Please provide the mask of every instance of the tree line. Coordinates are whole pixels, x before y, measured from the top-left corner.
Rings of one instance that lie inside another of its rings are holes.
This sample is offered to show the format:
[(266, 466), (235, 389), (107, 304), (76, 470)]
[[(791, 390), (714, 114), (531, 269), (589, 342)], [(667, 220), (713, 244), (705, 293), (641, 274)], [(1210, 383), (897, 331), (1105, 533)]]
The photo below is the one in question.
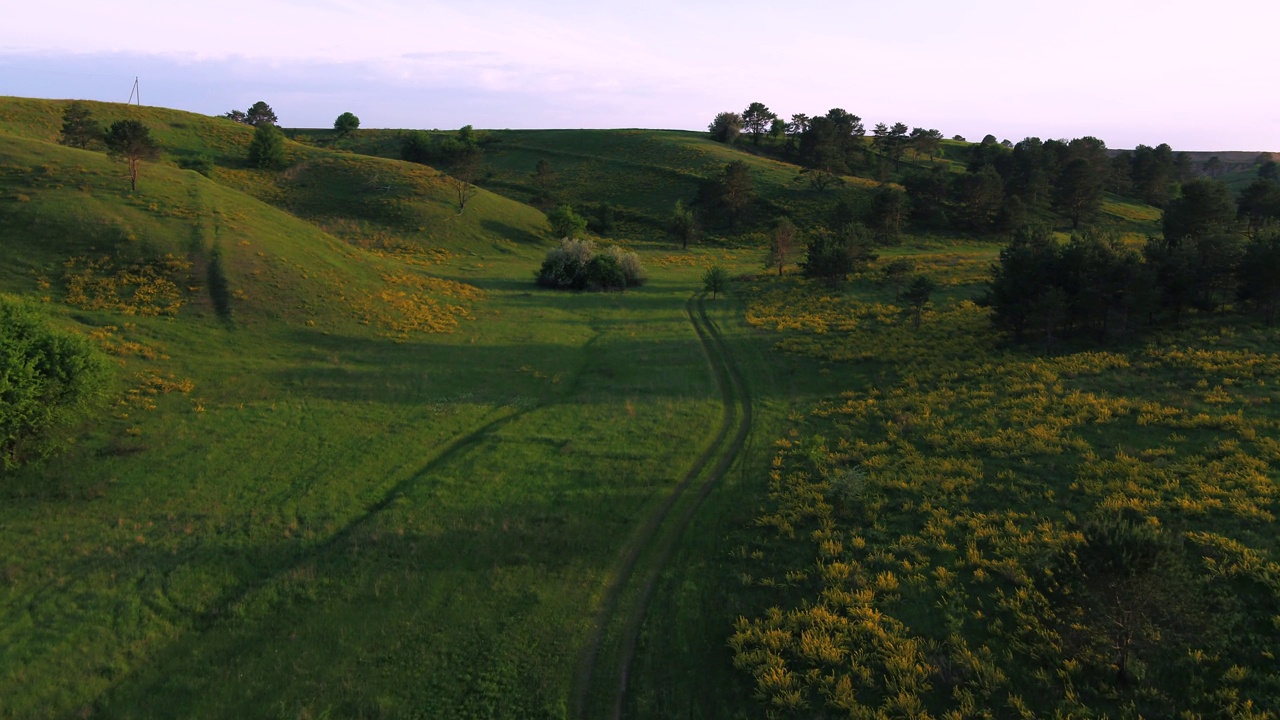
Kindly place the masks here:
[(1019, 342), (1039, 338), (1047, 351), (1055, 341), (1072, 337), (1096, 341), (1130, 338), (1162, 324), (1180, 325), (1188, 311), (1219, 315), (1229, 308), (1250, 309), (1270, 327), (1280, 306), (1280, 224), (1280, 187), (1273, 188), (1272, 222), (1254, 225), (1246, 217), (1243, 202), (1233, 202), (1225, 186), (1217, 181), (1201, 177), (1183, 184), (1165, 208), (1162, 235), (1149, 237), (1140, 249), (1128, 247), (1113, 236), (1091, 231), (1074, 234), (1066, 244), (1058, 242), (1046, 228), (1028, 228), (1016, 233), (992, 268), (992, 277), (984, 302), (992, 308), (994, 324)]

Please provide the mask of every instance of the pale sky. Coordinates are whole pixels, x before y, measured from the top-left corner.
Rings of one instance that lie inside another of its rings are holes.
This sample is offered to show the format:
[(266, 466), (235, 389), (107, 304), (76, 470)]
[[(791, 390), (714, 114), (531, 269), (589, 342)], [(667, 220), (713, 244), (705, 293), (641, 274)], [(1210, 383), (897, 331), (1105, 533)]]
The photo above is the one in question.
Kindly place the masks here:
[(1273, 0), (1184, 1), (1080, 0), (1041, 3), (1035, 0), (793, 1), (610, 0), (459, 0), (449, 3), (396, 0), (203, 0), (132, 1), (0, 0), (0, 95), (125, 101), (138, 75), (144, 103), (215, 115), (265, 99), (287, 127), (327, 127), (344, 110), (360, 116), (363, 127), (444, 128), (525, 128), (630, 127), (704, 129), (716, 113), (761, 101), (780, 115), (819, 114), (838, 106), (862, 117), (865, 124), (903, 122), (977, 140), (989, 132), (1000, 139), (1100, 137), (1112, 148), (1166, 142), (1179, 150), (1280, 151), (1280, 59), (1274, 34), (1280, 30), (1280, 2)]

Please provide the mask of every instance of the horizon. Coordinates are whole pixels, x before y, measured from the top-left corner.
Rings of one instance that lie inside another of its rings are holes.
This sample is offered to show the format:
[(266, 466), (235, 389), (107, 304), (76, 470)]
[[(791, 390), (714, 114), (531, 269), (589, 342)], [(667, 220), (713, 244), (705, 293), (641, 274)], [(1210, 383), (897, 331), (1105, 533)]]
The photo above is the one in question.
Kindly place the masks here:
[[(217, 8), (136, 2), (131, 13), (77, 1), (18, 7), (0, 32), (0, 95), (124, 102), (138, 76), (144, 103), (216, 116), (265, 99), (289, 128), (329, 127), (341, 112), (354, 112), (365, 128), (606, 129), (643, 128), (701, 131), (719, 111), (739, 111), (757, 100), (784, 118), (841, 107), (861, 117), (867, 127), (901, 122), (976, 141), (988, 134), (1003, 139), (1098, 137), (1115, 150), (1164, 143), (1188, 152), (1272, 152), (1280, 150), (1280, 100), (1259, 90), (1271, 84), (1267, 45), (1239, 37), (1240, 29), (1280, 22), (1280, 8), (1259, 2), (1226, 0), (1208, 17), (1192, 2), (1172, 2), (1156, 11), (1094, 0), (1073, 4), (1069, 15), (1004, 0), (987, 0), (963, 9), (929, 0), (907, 19), (887, 8), (827, 7), (818, 1), (794, 4), (785, 15), (757, 0), (737, 5), (732, 15), (705, 5), (686, 7), (666, 1), (644, 7), (597, 7), (574, 0), (547, 3), (532, 12), (509, 0), (491, 0), (464, 9), (381, 0), (372, 3), (227, 0)], [(792, 33), (780, 30), (779, 16), (803, 26)]]

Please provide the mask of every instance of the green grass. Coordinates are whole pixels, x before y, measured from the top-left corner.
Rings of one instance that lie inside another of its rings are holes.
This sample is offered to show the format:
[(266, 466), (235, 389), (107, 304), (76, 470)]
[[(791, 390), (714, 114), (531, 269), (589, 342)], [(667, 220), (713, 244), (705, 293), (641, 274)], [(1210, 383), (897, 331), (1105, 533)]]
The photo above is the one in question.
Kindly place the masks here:
[[(5, 553), (1, 678), (4, 717), (61, 716), (86, 708), (111, 716), (233, 716), (564, 717), (574, 664), (600, 594), (630, 533), (678, 479), (719, 415), (718, 394), (683, 307), (697, 283), (698, 267), (662, 264), (666, 251), (648, 253), (653, 282), (623, 295), (560, 294), (535, 290), (531, 277), (544, 249), (537, 210), (482, 192), (461, 216), (444, 199), (432, 169), (291, 146), (292, 168), (276, 176), (236, 166), (245, 130), (222, 121), (152, 109), (94, 106), (99, 115), (139, 113), (166, 143), (166, 160), (144, 165), (138, 193), (130, 195), (116, 164), (101, 154), (47, 144), (58, 104), (6, 100), (0, 147), (0, 220), (5, 226), (3, 290), (45, 298), (58, 323), (111, 344), (118, 360), (118, 397), (67, 456), (4, 477), (0, 540)], [(107, 256), (119, 267), (168, 253), (192, 263), (174, 277), (184, 304), (176, 315), (142, 316), (128, 310), (67, 307), (63, 264), (68, 258)], [(452, 333), (396, 332), (382, 322), (400, 310), (379, 301), (381, 292), (399, 290), (384, 275), (465, 282), (481, 294), (464, 300), (426, 288), (424, 296), (466, 307)], [(215, 242), (224, 250), (234, 300), (230, 325), (214, 316), (200, 265)], [(168, 165), (189, 137), (231, 137), (211, 180)]]
[[(130, 193), (118, 161), (54, 145), (64, 102), (2, 98), (0, 110), (0, 290), (42, 299), (57, 325), (92, 336), (117, 362), (114, 396), (66, 456), (0, 478), (0, 717), (479, 717), (570, 716), (577, 662), (619, 566), (716, 432), (724, 410), (715, 375), (685, 310), (706, 266), (717, 262), (745, 276), (733, 298), (707, 304), (752, 401), (753, 424), (742, 453), (700, 505), (686, 497), (673, 510), (698, 509), (669, 554), (643, 548), (635, 575), (659, 574), (650, 605), (641, 609), (634, 587), (622, 593), (610, 628), (644, 609), (625, 708), (631, 717), (757, 717), (752, 678), (735, 668), (726, 642), (739, 615), (755, 617), (778, 598), (777, 589), (741, 583), (741, 572), (753, 572), (772, 455), (798, 413), (895, 366), (876, 344), (816, 352), (851, 335), (846, 293), (762, 274), (760, 247), (717, 237), (687, 253), (673, 250), (661, 230), (672, 205), (733, 159), (748, 162), (765, 202), (748, 230), (783, 212), (816, 225), (840, 196), (860, 200), (871, 180), (820, 193), (796, 181), (796, 167), (690, 133), (667, 131), (488, 131), (483, 189), (460, 214), (436, 169), (399, 162), (396, 131), (360, 131), (337, 142), (325, 131), (291, 133), (288, 169), (273, 173), (244, 166), (252, 130), (229, 121), (156, 108), (90, 104), (100, 121), (137, 117), (151, 127), (165, 150)], [(618, 208), (617, 239), (640, 252), (652, 281), (623, 295), (564, 294), (535, 289), (531, 278), (550, 242), (528, 176), (544, 157), (559, 176), (554, 192), (583, 211), (602, 201)], [(970, 238), (910, 237), (882, 257), (909, 256), (940, 284), (940, 308), (974, 297), (999, 244)], [(780, 330), (758, 299), (768, 289), (805, 294), (800, 330)], [(852, 285), (886, 328), (903, 321), (873, 270)], [(1156, 221), (1150, 210), (1111, 198), (1103, 210), (1124, 234), (1139, 236)], [(218, 317), (207, 288), (213, 247), (220, 247), (232, 297), (230, 321)], [(104, 259), (93, 280), (119, 296), (113, 301), (68, 303), (87, 262)], [(181, 308), (149, 316), (144, 292), (175, 292)], [(216, 163), (210, 178), (176, 168), (179, 159), (202, 153)], [(620, 651), (606, 641), (603, 688)]]

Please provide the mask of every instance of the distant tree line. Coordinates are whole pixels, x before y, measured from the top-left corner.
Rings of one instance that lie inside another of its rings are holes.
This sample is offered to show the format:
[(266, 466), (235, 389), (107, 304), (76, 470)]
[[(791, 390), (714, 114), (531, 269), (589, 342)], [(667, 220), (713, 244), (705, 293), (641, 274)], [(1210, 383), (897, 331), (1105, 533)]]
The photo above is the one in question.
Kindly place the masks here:
[(1243, 203), (1233, 202), (1225, 184), (1200, 177), (1182, 184), (1165, 209), (1162, 235), (1149, 237), (1140, 250), (1129, 248), (1114, 237), (1088, 231), (1074, 234), (1066, 244), (1057, 242), (1046, 228), (1031, 228), (1018, 231), (992, 268), (992, 277), (985, 301), (993, 310), (993, 323), (1017, 341), (1041, 339), (1047, 348), (1058, 339), (1083, 338), (1098, 341), (1127, 338), (1164, 323), (1180, 324), (1186, 312), (1219, 313), (1229, 306), (1252, 309), (1268, 326), (1273, 325), (1280, 300), (1280, 190), (1275, 188), (1266, 222), (1251, 220)]

